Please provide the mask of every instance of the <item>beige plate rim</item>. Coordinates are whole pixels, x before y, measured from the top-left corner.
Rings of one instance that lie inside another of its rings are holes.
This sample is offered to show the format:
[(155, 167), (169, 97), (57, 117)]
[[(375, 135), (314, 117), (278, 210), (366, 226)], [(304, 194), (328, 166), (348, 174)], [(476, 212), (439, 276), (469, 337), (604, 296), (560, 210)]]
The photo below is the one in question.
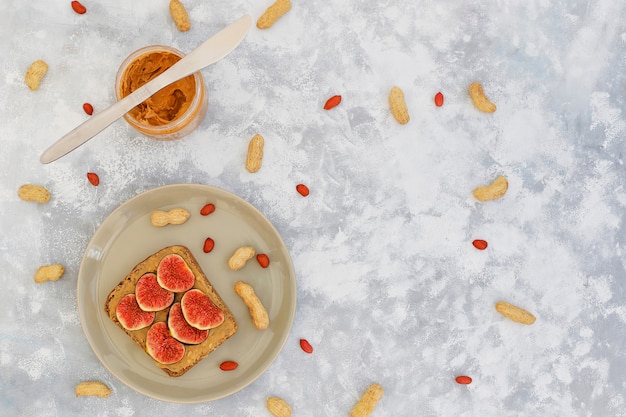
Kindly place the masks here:
[[(200, 184), (174, 184), (151, 189), (131, 198), (114, 210), (100, 225), (86, 247), (78, 274), (77, 297), (79, 317), (85, 337), (101, 363), (118, 379), (131, 388), (147, 396), (164, 401), (178, 403), (196, 403), (216, 400), (240, 391), (261, 376), (277, 357), (284, 346), (294, 321), (297, 300), (295, 272), (290, 255), (278, 231), (262, 213), (249, 203), (232, 193), (216, 187)], [(163, 247), (180, 244), (189, 248), (212, 284), (234, 314), (239, 327), (237, 333), (185, 374), (176, 378), (170, 377), (157, 367), (151, 358), (111, 321), (104, 311), (104, 303), (108, 294), (134, 266)], [(251, 284), (268, 311), (271, 325), (262, 332), (253, 326), (247, 308), (233, 290), (235, 282), (240, 279)], [(230, 271), (226, 265), (227, 260), (238, 246), (253, 245), (259, 253), (267, 253), (271, 260), (269, 268), (263, 268), (252, 258), (241, 271)], [(150, 213), (155, 210), (168, 210), (177, 207), (186, 208), (192, 215), (183, 225), (170, 225), (160, 228), (150, 225)], [(240, 365), (233, 371), (226, 372), (219, 369), (219, 364), (226, 360), (236, 360)], [(207, 203), (215, 203), (216, 211), (208, 216), (200, 216), (200, 209)], [(215, 249), (207, 254), (202, 249), (206, 236), (215, 240)]]

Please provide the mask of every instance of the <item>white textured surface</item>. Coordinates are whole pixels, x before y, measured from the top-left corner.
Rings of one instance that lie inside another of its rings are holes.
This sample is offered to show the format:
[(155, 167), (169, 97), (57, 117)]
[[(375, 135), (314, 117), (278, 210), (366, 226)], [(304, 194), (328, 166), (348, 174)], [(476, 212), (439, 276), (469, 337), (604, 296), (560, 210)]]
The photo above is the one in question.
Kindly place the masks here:
[[(192, 31), (180, 34), (170, 19), (166, 0), (84, 0), (88, 13), (75, 15), (68, 0), (30, 1), (4, 0), (0, 6), (0, 163), (2, 167), (0, 189), (0, 414), (4, 416), (102, 416), (171, 415), (264, 416), (266, 396), (285, 397), (298, 416), (345, 416), (369, 383), (378, 382), (387, 390), (374, 416), (626, 416), (626, 193), (625, 142), (626, 4), (621, 0), (583, 1), (530, 1), (294, 0), (292, 10), (267, 32), (254, 28), (241, 46), (224, 60), (204, 70), (210, 97), (208, 117), (197, 131), (179, 142), (161, 143), (140, 137), (121, 120), (79, 150), (47, 166), (38, 164), (40, 152), (86, 117), (80, 106), (88, 100), (98, 111), (113, 101), (112, 87), (118, 64), (135, 48), (162, 43), (187, 51), (243, 13), (258, 18), (271, 1), (249, 0), (217, 1), (185, 0), (192, 22)], [(83, 336), (76, 309), (76, 277), (85, 246), (102, 220), (126, 199), (159, 185), (188, 182), (210, 184), (235, 192), (255, 205), (275, 224), (290, 249), (297, 273), (299, 305), (292, 333), (280, 357), (261, 378), (241, 392), (216, 402), (192, 405), (162, 403), (132, 391), (109, 374), (97, 360)], [(471, 190), (503, 173), (511, 186), (503, 200), (482, 204), (472, 199)], [(525, 307), (537, 315), (536, 324), (526, 327), (501, 318), (492, 307), (500, 298)], [(267, 139), (264, 166), (258, 174), (247, 174), (243, 164), (248, 141), (257, 131)], [(412, 120), (400, 127), (388, 113), (387, 93), (394, 84), (404, 89)], [(110, 399), (74, 398), (74, 386), (84, 379), (100, 379), (113, 388)], [(467, 86), (477, 79), (499, 108), (492, 116), (478, 112), (469, 101)], [(17, 199), (17, 188), (24, 183), (43, 184), (53, 192), (51, 202), (40, 206)], [(35, 59), (44, 59), (51, 66), (38, 92), (29, 91), (22, 76)], [(66, 264), (66, 275), (59, 282), (36, 285), (32, 278), (39, 264)], [(344, 102), (332, 111), (321, 110), (326, 98), (341, 93)], [(316, 348), (312, 356), (304, 354), (297, 344), (303, 336)], [(87, 171), (98, 172), (102, 182), (96, 189), (85, 180)], [(309, 185), (312, 195), (303, 199), (294, 190), (299, 181)], [(476, 237), (489, 241), (489, 248), (481, 253), (470, 244)], [(475, 381), (467, 387), (453, 382), (456, 375), (469, 374)], [(445, 106), (436, 108), (432, 99), (437, 90), (445, 93)]]

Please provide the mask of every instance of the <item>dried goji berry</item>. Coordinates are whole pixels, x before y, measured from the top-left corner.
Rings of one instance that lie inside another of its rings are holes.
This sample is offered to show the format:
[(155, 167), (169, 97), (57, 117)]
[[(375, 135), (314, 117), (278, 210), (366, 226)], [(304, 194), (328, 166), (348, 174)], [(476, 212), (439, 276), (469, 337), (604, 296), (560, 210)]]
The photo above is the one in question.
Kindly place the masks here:
[(269, 257), (265, 254), (258, 254), (256, 257), (257, 261), (262, 268), (266, 268), (269, 266), (270, 262), (270, 261)]
[(78, 14), (82, 14), (86, 13), (86, 7), (82, 5), (79, 1), (72, 1), (71, 4), (72, 9)]
[(328, 99), (325, 104), (324, 107), (325, 110), (329, 110), (335, 107), (341, 103), (342, 97), (339, 95), (335, 95)]
[(442, 93), (440, 92), (438, 92), (434, 97), (434, 101), (437, 107), (439, 107), (443, 106), (444, 102), (444, 97)]
[(212, 251), (214, 247), (215, 244), (213, 239), (209, 238), (206, 238), (206, 239), (203, 246), (203, 251), (206, 253), (208, 253)]
[(309, 190), (307, 186), (303, 184), (298, 184), (296, 187), (297, 192), (303, 196), (304, 197), (308, 196), (310, 191)]
[(90, 183), (94, 186), (98, 186), (100, 181), (99, 178), (99, 176), (95, 173), (91, 172), (87, 172), (87, 177)]
[(220, 369), (223, 371), (231, 371), (237, 368), (238, 367), (238, 363), (234, 361), (225, 361), (220, 364)]
[(475, 248), (479, 250), (485, 250), (488, 246), (488, 242), (484, 240), (476, 239), (478, 240), (474, 240), (472, 243)]
[(472, 378), (468, 376), (457, 376), (456, 378), (456, 382), (459, 384), (465, 385), (473, 383), (472, 382)]
[(93, 106), (89, 103), (84, 103), (83, 106), (83, 110), (84, 110), (86, 114), (91, 115), (93, 114)]
[(302, 350), (307, 353), (310, 354), (313, 352), (313, 348), (309, 342), (305, 339), (300, 339), (299, 343)]
[(200, 213), (202, 216), (206, 216), (214, 212), (215, 210), (215, 205), (210, 203), (202, 207), (201, 211), (200, 209)]

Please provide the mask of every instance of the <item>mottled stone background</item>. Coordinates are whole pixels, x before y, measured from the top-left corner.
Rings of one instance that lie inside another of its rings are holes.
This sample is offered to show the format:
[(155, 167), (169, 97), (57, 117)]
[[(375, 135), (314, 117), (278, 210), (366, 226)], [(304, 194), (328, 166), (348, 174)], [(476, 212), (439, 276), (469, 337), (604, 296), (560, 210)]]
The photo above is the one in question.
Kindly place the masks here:
[[(197, 131), (180, 141), (165, 143), (143, 138), (120, 120), (80, 149), (47, 166), (38, 162), (40, 152), (87, 117), (80, 106), (88, 101), (99, 111), (113, 102), (113, 84), (118, 65), (132, 51), (150, 44), (166, 44), (187, 52), (243, 13), (258, 18), (272, 0), (185, 0), (193, 29), (181, 34), (171, 20), (166, 0), (83, 0), (87, 14), (75, 15), (68, 0), (3, 0), (0, 6), (0, 328), (0, 413), (4, 416), (105, 416), (170, 415), (265, 416), (265, 397), (282, 396), (299, 416), (345, 416), (369, 383), (380, 382), (387, 390), (374, 416), (626, 416), (626, 193), (625, 142), (626, 3), (622, 0), (415, 1), (411, 0), (293, 0), (293, 9), (268, 31), (253, 28), (239, 48), (225, 59), (203, 70), (210, 99), (208, 115)], [(166, 403), (137, 394), (106, 371), (84, 338), (77, 314), (76, 282), (83, 251), (99, 224), (121, 203), (146, 190), (174, 182), (210, 184), (234, 192), (260, 209), (279, 230), (291, 253), (297, 274), (298, 302), (296, 319), (284, 350), (267, 372), (244, 390), (215, 402), (187, 405)], [(502, 174), (509, 178), (509, 191), (502, 200), (478, 204), (470, 191)], [(257, 132), (266, 138), (264, 166), (258, 174), (248, 174), (243, 166), (248, 140)], [(525, 307), (538, 317), (534, 326), (523, 326), (502, 318), (492, 306), (500, 299)], [(404, 89), (412, 121), (402, 127), (390, 115), (386, 95), (394, 84)], [(86, 379), (101, 379), (113, 389), (109, 399), (74, 398), (74, 384)], [(54, 197), (44, 206), (18, 200), (17, 188), (26, 182), (46, 185)], [(473, 108), (466, 87), (479, 80), (499, 110), (486, 115)], [(39, 91), (31, 92), (22, 77), (35, 59), (44, 59), (50, 67)], [(67, 274), (58, 282), (36, 285), (32, 278), (39, 265), (64, 263)], [(335, 93), (344, 96), (340, 107), (324, 112), (323, 103)], [(304, 336), (316, 348), (312, 355), (303, 354), (297, 342)], [(96, 188), (86, 182), (86, 171), (98, 172), (102, 183)], [(475, 379), (469, 387), (455, 384), (454, 377), (463, 373)], [(311, 187), (308, 199), (294, 192), (299, 181)], [(470, 244), (476, 238), (488, 240), (488, 250), (478, 251)], [(446, 98), (443, 108), (435, 107), (432, 97), (440, 90)]]

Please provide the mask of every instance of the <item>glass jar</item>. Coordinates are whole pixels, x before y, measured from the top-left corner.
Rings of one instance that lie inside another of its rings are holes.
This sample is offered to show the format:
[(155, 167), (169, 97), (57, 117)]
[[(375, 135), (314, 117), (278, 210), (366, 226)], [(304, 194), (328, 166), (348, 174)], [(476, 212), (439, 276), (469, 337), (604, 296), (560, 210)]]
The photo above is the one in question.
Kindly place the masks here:
[[(159, 140), (170, 140), (179, 139), (190, 133), (200, 125), (206, 114), (208, 103), (208, 96), (206, 92), (203, 76), (199, 71), (165, 87), (124, 115), (124, 119), (135, 129), (148, 137)], [(131, 93), (166, 70), (186, 55), (177, 49), (160, 45), (155, 45), (142, 48), (134, 52), (125, 59), (118, 70), (115, 83), (115, 94), (118, 101)]]

